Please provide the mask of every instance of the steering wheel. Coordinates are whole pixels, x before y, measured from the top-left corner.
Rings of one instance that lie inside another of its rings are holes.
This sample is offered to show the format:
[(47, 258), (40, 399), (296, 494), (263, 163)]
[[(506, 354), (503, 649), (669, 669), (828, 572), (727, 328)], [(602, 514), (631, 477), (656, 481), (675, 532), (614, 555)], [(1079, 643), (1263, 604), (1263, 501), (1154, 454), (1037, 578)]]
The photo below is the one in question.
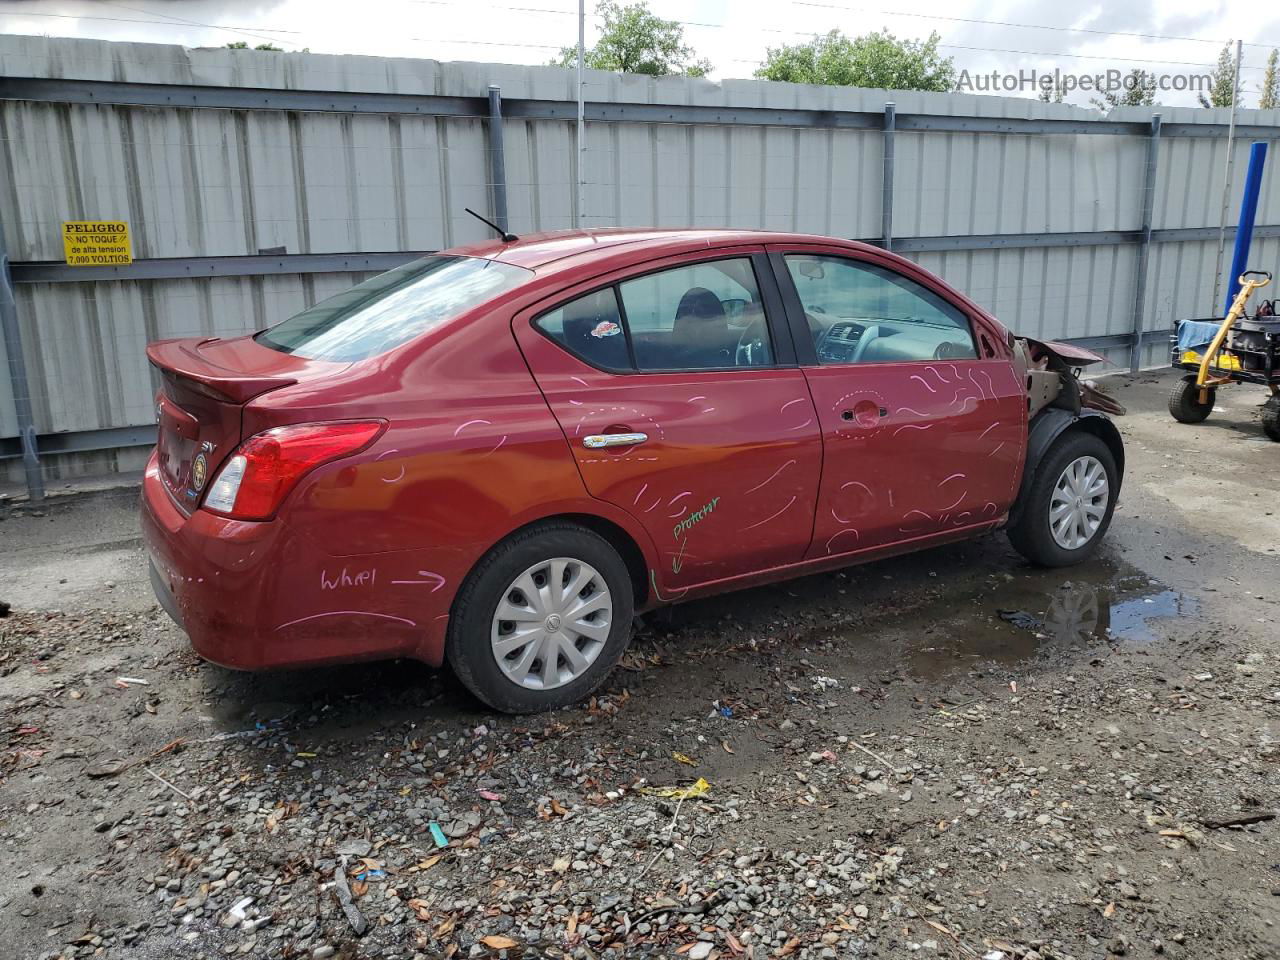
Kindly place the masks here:
[(754, 318), (743, 330), (736, 347), (734, 362), (736, 366), (757, 366), (769, 363), (770, 359), (765, 328), (765, 319), (762, 313)]

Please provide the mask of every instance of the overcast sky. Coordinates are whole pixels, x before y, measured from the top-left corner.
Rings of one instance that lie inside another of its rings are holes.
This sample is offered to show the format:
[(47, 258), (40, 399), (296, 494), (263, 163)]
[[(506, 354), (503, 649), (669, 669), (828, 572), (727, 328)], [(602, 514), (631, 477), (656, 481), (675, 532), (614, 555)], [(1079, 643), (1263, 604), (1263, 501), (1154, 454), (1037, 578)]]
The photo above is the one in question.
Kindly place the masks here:
[[(921, 38), (936, 30), (957, 67), (976, 73), (1028, 70), (1090, 73), (1139, 67), (1159, 73), (1205, 73), (1225, 43), (1237, 36), (1245, 40), (1242, 105), (1254, 107), (1270, 47), (1280, 45), (1280, 8), (1183, 0), (1093, 3), (1074, 7), (1056, 0), (864, 0), (650, 0), (650, 8), (664, 17), (684, 21), (687, 41), (714, 64), (713, 79), (750, 77), (770, 46), (799, 42), (837, 26), (850, 36), (884, 27), (902, 37)], [(0, 30), (12, 33), (172, 43), (193, 47), (270, 41), (287, 50), (492, 62), (543, 63), (562, 45), (576, 42), (576, 4), (571, 0), (123, 0), (0, 0)], [(1169, 92), (1156, 99), (1171, 105), (1195, 104), (1194, 94)], [(598, 17), (588, 16), (588, 44), (598, 33)], [(1074, 94), (1068, 102), (1087, 103), (1089, 94)]]

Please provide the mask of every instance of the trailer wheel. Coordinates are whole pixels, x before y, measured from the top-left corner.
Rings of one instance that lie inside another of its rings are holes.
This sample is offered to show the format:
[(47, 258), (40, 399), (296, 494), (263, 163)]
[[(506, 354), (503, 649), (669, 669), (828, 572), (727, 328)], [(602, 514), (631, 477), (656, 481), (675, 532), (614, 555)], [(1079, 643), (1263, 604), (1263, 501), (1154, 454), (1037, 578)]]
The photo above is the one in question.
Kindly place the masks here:
[(1263, 405), (1261, 417), (1262, 427), (1265, 434), (1271, 440), (1280, 442), (1280, 395), (1273, 395)]
[(1208, 403), (1201, 403), (1199, 397), (1200, 388), (1196, 386), (1196, 376), (1188, 375), (1174, 385), (1169, 395), (1168, 404), (1169, 411), (1175, 420), (1182, 423), (1201, 423), (1208, 417), (1213, 408), (1216, 396), (1216, 389), (1208, 388)]

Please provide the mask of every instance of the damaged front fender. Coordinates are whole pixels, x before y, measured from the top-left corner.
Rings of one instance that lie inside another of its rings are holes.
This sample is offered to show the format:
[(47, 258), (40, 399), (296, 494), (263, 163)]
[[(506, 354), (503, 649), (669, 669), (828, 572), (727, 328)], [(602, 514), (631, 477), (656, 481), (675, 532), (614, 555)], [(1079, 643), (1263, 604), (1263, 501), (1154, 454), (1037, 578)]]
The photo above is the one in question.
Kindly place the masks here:
[(1031, 419), (1049, 406), (1062, 409), (1078, 417), (1084, 407), (1114, 416), (1123, 416), (1126, 412), (1125, 408), (1090, 382), (1080, 380), (1077, 371), (1091, 364), (1106, 361), (1101, 355), (1080, 347), (1053, 341), (1043, 341), (1030, 338), (1016, 338), (1013, 344), (1018, 365), (1024, 371), (1028, 400), (1028, 414)]

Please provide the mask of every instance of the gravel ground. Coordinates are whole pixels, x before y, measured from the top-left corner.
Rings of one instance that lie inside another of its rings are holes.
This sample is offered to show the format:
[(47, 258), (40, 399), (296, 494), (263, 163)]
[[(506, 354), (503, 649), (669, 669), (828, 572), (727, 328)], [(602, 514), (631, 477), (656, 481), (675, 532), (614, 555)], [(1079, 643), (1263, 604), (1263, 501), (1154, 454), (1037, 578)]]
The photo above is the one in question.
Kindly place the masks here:
[(1256, 391), (1219, 398), (1225, 409), (1201, 427), (1175, 426), (1162, 410), (1167, 377), (1110, 385), (1133, 412), (1121, 422), (1131, 458), (1121, 508), (1103, 554), (1083, 567), (1050, 573), (1027, 568), (1000, 537), (688, 605), (647, 617), (624, 664), (592, 703), (536, 718), (487, 713), (449, 676), (407, 663), (259, 675), (234, 674), (199, 662), (148, 595), (130, 491), (11, 511), (0, 525), (0, 598), (14, 607), (0, 622), (0, 917), (0, 957), (91, 957), (709, 957), (1266, 958), (1280, 957), (1280, 745), (1276, 618), (1278, 447), (1257, 440)]

